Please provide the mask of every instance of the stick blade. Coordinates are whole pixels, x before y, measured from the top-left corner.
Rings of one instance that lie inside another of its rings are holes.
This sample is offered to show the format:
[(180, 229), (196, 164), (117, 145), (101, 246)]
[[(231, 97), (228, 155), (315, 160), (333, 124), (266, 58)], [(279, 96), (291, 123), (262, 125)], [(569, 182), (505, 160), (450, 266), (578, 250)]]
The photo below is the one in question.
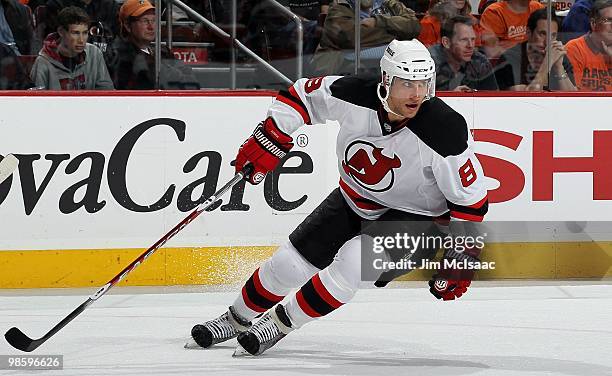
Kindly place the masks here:
[(30, 352), (37, 348), (39, 345), (37, 341), (33, 340), (26, 335), (19, 329), (14, 326), (5, 333), (5, 338), (9, 344), (15, 348), (25, 352)]

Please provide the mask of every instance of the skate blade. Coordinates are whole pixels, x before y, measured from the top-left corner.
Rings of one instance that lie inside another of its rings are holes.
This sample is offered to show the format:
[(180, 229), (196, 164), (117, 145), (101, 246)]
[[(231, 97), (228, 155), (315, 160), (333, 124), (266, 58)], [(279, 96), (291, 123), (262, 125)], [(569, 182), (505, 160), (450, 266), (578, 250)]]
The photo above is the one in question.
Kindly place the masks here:
[(232, 357), (236, 357), (251, 356), (251, 354), (246, 351), (240, 344), (238, 344), (232, 356)]

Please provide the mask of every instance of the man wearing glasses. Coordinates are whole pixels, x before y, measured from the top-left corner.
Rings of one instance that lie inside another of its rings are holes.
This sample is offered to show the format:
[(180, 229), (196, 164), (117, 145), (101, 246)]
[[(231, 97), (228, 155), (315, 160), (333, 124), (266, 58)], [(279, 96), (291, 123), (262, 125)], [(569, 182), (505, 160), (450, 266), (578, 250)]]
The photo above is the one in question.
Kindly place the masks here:
[(566, 46), (568, 57), (573, 67), (577, 86), (579, 90), (588, 91), (612, 91), (612, 0), (598, 0), (594, 2), (591, 12), (590, 24), (591, 23), (591, 32), (579, 38), (569, 41)]
[[(155, 56), (153, 42), (155, 41), (156, 17), (154, 6), (148, 0), (126, 0), (119, 10), (120, 32), (120, 37), (115, 39), (108, 55), (108, 67), (116, 89), (131, 90), (146, 90), (155, 89)], [(191, 68), (175, 58), (171, 51), (163, 47), (161, 52), (160, 79), (160, 89), (199, 89), (200, 85), (193, 74)]]

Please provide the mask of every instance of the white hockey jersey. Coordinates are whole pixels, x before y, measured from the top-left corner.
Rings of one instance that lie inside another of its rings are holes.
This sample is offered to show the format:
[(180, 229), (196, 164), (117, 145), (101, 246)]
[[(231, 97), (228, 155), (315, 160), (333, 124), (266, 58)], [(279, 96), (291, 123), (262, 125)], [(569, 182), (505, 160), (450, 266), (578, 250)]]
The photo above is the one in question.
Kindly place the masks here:
[(289, 135), (305, 124), (319, 124), (329, 120), (337, 120), (340, 126), (336, 147), (340, 177), (340, 187), (344, 197), (353, 210), (363, 218), (376, 219), (390, 208), (417, 214), (435, 217), (450, 212), (451, 217), (475, 221), (481, 221), (488, 208), (487, 191), (485, 187), (483, 170), (471, 147), (473, 141), (464, 118), (438, 98), (433, 98), (423, 103), (416, 116), (400, 124), (391, 124), (376, 94), (378, 81), (351, 77), (330, 76), (308, 79), (300, 79), (286, 91), (281, 91), (267, 113), (281, 131)]

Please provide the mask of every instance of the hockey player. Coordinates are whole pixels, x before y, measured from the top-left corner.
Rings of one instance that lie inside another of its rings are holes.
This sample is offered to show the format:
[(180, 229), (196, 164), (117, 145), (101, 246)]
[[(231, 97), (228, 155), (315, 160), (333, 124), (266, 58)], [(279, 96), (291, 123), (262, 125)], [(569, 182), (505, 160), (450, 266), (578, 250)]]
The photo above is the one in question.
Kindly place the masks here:
[[(199, 346), (205, 348), (238, 336), (236, 355), (246, 352), (258, 356), (292, 331), (317, 318), (328, 314), (351, 300), (361, 283), (361, 264), (360, 234), (361, 224), (391, 219), (430, 221), (446, 213), (458, 220), (481, 221), (488, 209), (487, 192), (483, 183), (483, 170), (470, 146), (472, 141), (464, 118), (435, 96), (435, 65), (427, 49), (418, 40), (393, 41), (388, 46), (381, 61), (382, 80), (367, 80), (355, 77), (331, 76), (299, 80), (286, 91), (281, 91), (268, 111), (267, 117), (239, 149), (235, 165), (237, 172), (250, 162), (255, 170), (247, 178), (250, 183), (258, 185), (292, 148), (292, 133), (305, 124), (321, 124), (328, 120), (337, 120), (340, 125), (336, 149), (340, 176), (339, 186), (290, 234), (288, 242), (252, 274), (227, 312), (213, 320), (194, 326), (191, 332), (192, 340), (185, 347)], [(460, 297), (470, 284), (474, 272), (441, 268), (429, 283), (431, 292), (437, 299), (450, 300)], [(445, 252), (444, 258), (475, 259), (478, 255), (477, 249), (459, 253), (451, 249)], [(295, 288), (285, 305), (278, 303)], [(384, 286), (389, 281), (381, 280), (376, 286)], [(259, 321), (251, 323), (259, 315)]]

